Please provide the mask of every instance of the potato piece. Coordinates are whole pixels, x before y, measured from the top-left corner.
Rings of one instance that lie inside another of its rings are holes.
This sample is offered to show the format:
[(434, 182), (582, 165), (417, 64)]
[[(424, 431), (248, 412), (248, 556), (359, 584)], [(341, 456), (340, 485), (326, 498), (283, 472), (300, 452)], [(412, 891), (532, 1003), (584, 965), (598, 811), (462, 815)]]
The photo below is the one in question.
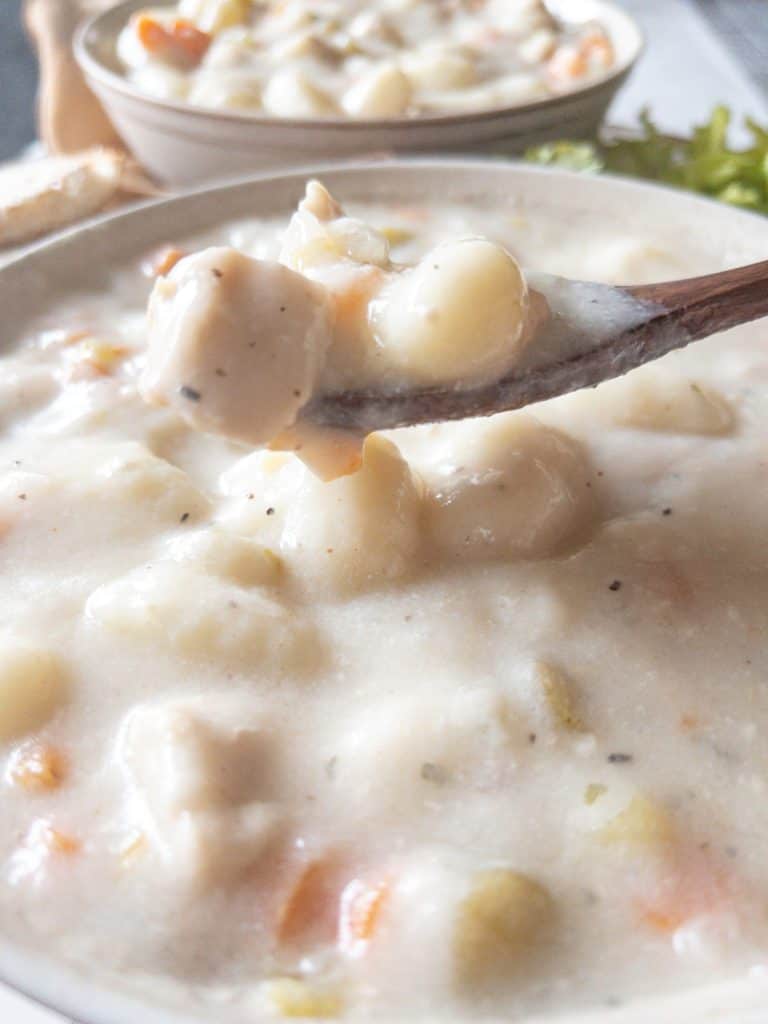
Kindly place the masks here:
[(547, 889), (529, 876), (512, 870), (499, 868), (480, 872), (474, 880), (469, 895), (463, 900), (457, 915), (454, 943), (457, 971), (461, 984), (474, 987), (504, 976), (527, 960), (536, 947), (551, 933), (555, 917), (555, 904)]
[(403, 66), (410, 79), (421, 89), (428, 90), (461, 89), (474, 84), (477, 79), (477, 73), (474, 63), (464, 54), (436, 48), (420, 51), (405, 59)]
[(599, 837), (602, 842), (612, 845), (622, 845), (632, 847), (664, 847), (674, 840), (674, 830), (672, 820), (664, 807), (649, 797), (640, 794), (633, 797), (626, 807), (599, 830)]
[(8, 636), (0, 640), (0, 741), (6, 741), (33, 731), (49, 720), (65, 700), (66, 686), (64, 670), (58, 658), (50, 651), (32, 642), (27, 642)]
[(343, 97), (342, 104), (346, 112), (352, 117), (376, 119), (401, 117), (406, 113), (411, 99), (412, 88), (408, 76), (393, 63), (384, 62), (378, 65), (349, 88)]
[(523, 346), (523, 332), (528, 310), (528, 290), (523, 274), (513, 257), (502, 247), (485, 239), (475, 238), (439, 244), (414, 267), (396, 276), (371, 305), (370, 320), (373, 332), (381, 348), (382, 365), (405, 374), (410, 382), (424, 384), (457, 383), (478, 384), (494, 379), (513, 366)]
[(343, 801), (344, 812), (357, 822), (386, 823), (393, 828), (402, 816), (417, 816), (429, 802), (455, 799), (456, 785), (469, 786), (472, 780), (489, 779), (528, 745), (526, 726), (515, 717), (509, 702), (502, 695), (478, 686), (469, 691), (440, 696), (433, 690), (383, 698), (345, 722), (333, 744), (335, 790)]
[(437, 548), (458, 557), (476, 558), (508, 556), (519, 558), (542, 558), (584, 540), (594, 523), (595, 511), (591, 491), (585, 486), (591, 476), (589, 465), (579, 444), (561, 432), (545, 427), (527, 413), (513, 413), (455, 428), (450, 445), (428, 478), (429, 492), (426, 509), (428, 534)]
[(186, 536), (177, 537), (169, 546), (169, 553), (174, 560), (195, 565), (214, 575), (245, 587), (274, 584), (281, 577), (283, 566), (282, 559), (273, 551), (245, 537), (241, 537), (221, 527), (211, 526)]
[(299, 671), (307, 658), (316, 666), (319, 653), (315, 635), (283, 607), (255, 587), (246, 589), (188, 566), (172, 562), (159, 562), (149, 566), (142, 566), (94, 591), (86, 602), (85, 616), (91, 627), (108, 630), (149, 646), (155, 645), (190, 657), (225, 661), (230, 667), (247, 666), (260, 663), (282, 671)]
[(299, 979), (287, 977), (271, 979), (263, 984), (262, 989), (268, 1008), (284, 1017), (295, 1018), (333, 1018), (338, 1016), (343, 1008), (343, 1002), (339, 994), (335, 989)]
[(307, 471), (302, 486), (287, 511), (281, 542), (281, 551), (297, 572), (316, 585), (328, 585), (335, 589), (356, 589), (403, 576), (419, 550), (422, 487), (395, 446), (380, 436), (371, 435), (365, 443), (362, 468), (358, 472), (323, 485)]
[(281, 813), (275, 798), (273, 776), (275, 767), (274, 726), (263, 708), (255, 708), (246, 703), (210, 695), (202, 700), (170, 700), (137, 706), (125, 719), (118, 739), (117, 756), (131, 787), (137, 830), (146, 836), (169, 869), (187, 884), (209, 884), (214, 881), (231, 879), (260, 858), (280, 827)]
[(676, 379), (653, 372), (632, 375), (628, 380), (626, 389), (616, 391), (611, 410), (613, 421), (619, 425), (641, 430), (716, 437), (730, 435), (736, 427), (736, 417), (733, 409), (726, 399), (714, 390), (683, 378)]
[(337, 108), (331, 97), (311, 82), (299, 68), (286, 67), (274, 74), (268, 81), (263, 94), (263, 105), (265, 110), (275, 117), (288, 118), (305, 118), (330, 117), (338, 113)]
[(196, 79), (188, 95), (188, 102), (194, 105), (216, 109), (237, 109), (252, 111), (261, 109), (262, 92), (261, 81), (256, 77), (245, 72), (239, 68), (232, 69), (216, 68), (210, 70), (206, 68), (197, 74)]

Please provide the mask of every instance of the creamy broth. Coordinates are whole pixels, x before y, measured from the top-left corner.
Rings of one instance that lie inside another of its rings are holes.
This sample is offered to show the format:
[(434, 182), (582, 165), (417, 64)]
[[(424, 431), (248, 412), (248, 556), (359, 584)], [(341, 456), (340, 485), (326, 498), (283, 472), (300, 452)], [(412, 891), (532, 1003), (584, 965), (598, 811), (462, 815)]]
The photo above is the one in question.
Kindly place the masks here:
[[(215, 244), (274, 261), (285, 244), (286, 220), (231, 224), (118, 272), (108, 289), (56, 304), (3, 359), (0, 512), (4, 625), (0, 646), (0, 749), (3, 759), (0, 921), (19, 941), (154, 999), (206, 1010), (218, 1021), (300, 1016), (536, 1018), (622, 1005), (764, 971), (768, 755), (760, 737), (768, 721), (766, 611), (765, 326), (701, 344), (599, 389), (490, 419), (371, 436), (358, 471), (324, 484), (292, 454), (255, 451), (187, 427), (173, 409), (147, 407), (136, 386), (146, 362), (146, 303), (154, 275), (169, 275), (178, 256)], [(525, 219), (511, 207), (351, 208), (382, 231), (399, 263), (414, 263), (436, 245), (478, 235), (503, 245), (527, 268), (597, 280), (653, 280), (713, 268), (693, 247), (600, 224), (588, 239), (545, 213)]]
[(277, 4), (250, 0), (180, 0), (176, 6), (145, 9), (134, 15), (118, 37), (117, 54), (131, 80), (146, 93), (167, 100), (183, 100), (198, 106), (288, 118), (345, 117), (371, 119), (457, 113), (522, 104), (566, 92), (604, 76), (614, 65), (613, 45), (606, 31), (597, 23), (565, 25), (553, 18), (542, 0), (375, 0), (286, 0)]

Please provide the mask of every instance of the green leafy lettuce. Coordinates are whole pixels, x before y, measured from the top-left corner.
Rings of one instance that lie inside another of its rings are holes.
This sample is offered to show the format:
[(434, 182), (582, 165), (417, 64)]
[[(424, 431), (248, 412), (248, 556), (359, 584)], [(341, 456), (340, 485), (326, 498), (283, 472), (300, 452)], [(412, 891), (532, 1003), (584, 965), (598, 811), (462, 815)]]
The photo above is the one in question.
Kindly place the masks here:
[(641, 114), (641, 133), (635, 138), (592, 143), (564, 141), (550, 143), (528, 150), (524, 157), (531, 162), (588, 172), (607, 171), (666, 183), (707, 195), (737, 206), (768, 213), (768, 131), (749, 119), (745, 122), (753, 141), (746, 149), (734, 150), (729, 147), (727, 137), (731, 116), (726, 107), (717, 107), (707, 123), (695, 128), (689, 139), (667, 137), (656, 128), (647, 112)]

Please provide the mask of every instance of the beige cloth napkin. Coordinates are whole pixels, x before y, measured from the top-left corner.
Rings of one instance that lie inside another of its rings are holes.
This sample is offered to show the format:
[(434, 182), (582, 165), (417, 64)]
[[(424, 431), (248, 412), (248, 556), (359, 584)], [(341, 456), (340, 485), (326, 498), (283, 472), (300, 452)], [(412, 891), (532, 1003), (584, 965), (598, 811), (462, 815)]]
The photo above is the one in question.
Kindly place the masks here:
[(25, 161), (0, 167), (0, 248), (19, 245), (98, 213), (108, 207), (160, 192), (126, 151), (95, 96), (90, 92), (74, 59), (71, 42), (79, 20), (109, 5), (109, 0), (24, 0), (24, 20), (37, 51), (40, 67), (38, 106), (39, 135), (47, 155), (31, 162)]

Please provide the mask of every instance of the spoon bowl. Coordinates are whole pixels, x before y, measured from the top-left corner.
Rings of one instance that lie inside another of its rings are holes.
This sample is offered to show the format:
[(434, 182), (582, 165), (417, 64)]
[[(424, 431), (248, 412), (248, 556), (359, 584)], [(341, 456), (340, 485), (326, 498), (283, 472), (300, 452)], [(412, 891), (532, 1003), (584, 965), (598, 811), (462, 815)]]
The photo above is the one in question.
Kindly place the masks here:
[(301, 419), (318, 426), (364, 433), (413, 425), (481, 416), (512, 410), (610, 380), (699, 339), (768, 316), (768, 260), (705, 276), (643, 286), (621, 287), (567, 279), (541, 273), (528, 275), (534, 298), (532, 336), (522, 358), (507, 376), (479, 387), (428, 387), (382, 391), (367, 389), (320, 395), (304, 408)]

